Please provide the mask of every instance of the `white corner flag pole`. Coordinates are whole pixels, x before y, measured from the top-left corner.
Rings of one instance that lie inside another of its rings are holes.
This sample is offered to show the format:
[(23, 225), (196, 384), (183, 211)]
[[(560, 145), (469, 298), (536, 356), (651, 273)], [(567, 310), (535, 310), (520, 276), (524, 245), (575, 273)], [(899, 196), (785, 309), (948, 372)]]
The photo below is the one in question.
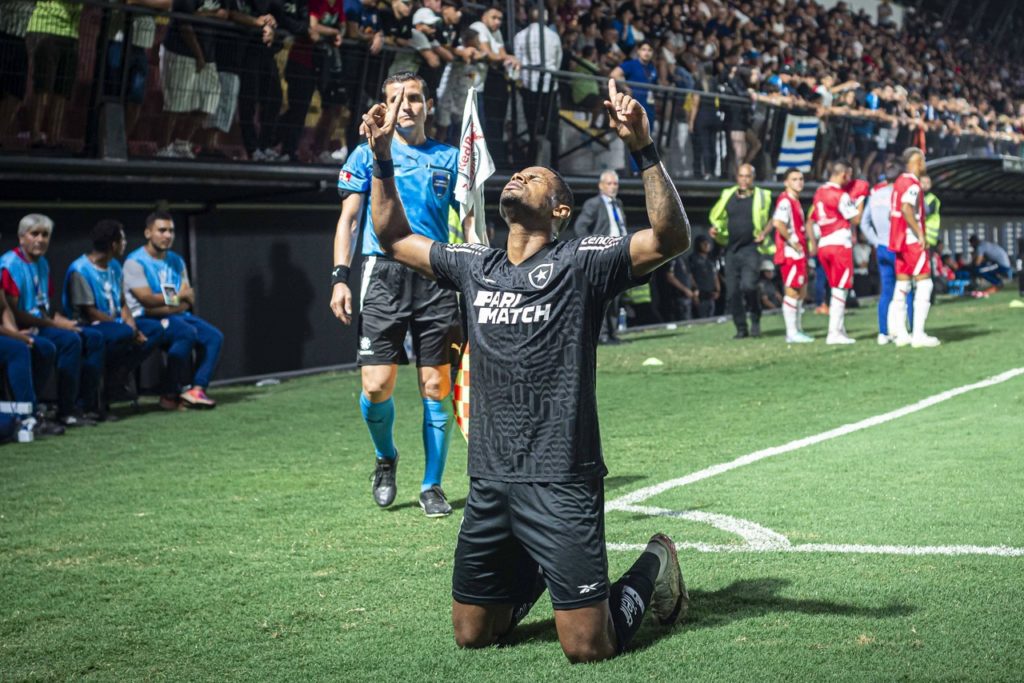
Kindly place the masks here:
[(467, 230), (467, 241), (476, 242), (487, 245), (486, 222), (484, 216), (484, 183), (495, 171), (494, 163), (487, 147), (477, 110), (475, 88), (470, 87), (468, 92), (464, 110), (460, 140), (455, 197), (460, 203), (460, 218), (464, 223), (467, 214), (473, 213), (473, 238)]

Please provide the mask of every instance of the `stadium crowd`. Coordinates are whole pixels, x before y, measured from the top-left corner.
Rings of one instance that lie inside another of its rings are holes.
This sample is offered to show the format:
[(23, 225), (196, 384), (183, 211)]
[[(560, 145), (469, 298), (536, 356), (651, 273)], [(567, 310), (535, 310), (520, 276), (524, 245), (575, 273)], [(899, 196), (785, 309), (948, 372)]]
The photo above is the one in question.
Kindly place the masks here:
[[(90, 248), (71, 264), (62, 280), (52, 276), (46, 256), (54, 230), (54, 221), (40, 213), (24, 215), (17, 228), (18, 246), (0, 256), (0, 367), (6, 375), (7, 400), (0, 405), (0, 439), (16, 438), (20, 442), (32, 442), (36, 436), (62, 435), (66, 428), (84, 427), (118, 418), (108, 411), (110, 402), (138, 397), (137, 369), (154, 352), (161, 349), (167, 356), (158, 400), (161, 409), (212, 408), (217, 404), (205, 394), (218, 363), (224, 335), (192, 312), (196, 299), (183, 258), (173, 251), (174, 225), (171, 215), (158, 210), (147, 217), (143, 233), (145, 243), (126, 255), (127, 240), (123, 224), (113, 220), (101, 220), (92, 228)], [(55, 370), (55, 403), (44, 404), (41, 395), (50, 385)]]
[[(431, 125), (434, 137), (451, 141), (458, 131), (467, 87), (477, 86), (488, 144), (498, 166), (536, 156), (541, 138), (559, 144), (554, 107), (592, 112), (592, 123), (600, 123), (597, 75), (684, 89), (690, 93), (633, 89), (660, 127), (662, 143), (674, 135), (684, 175), (730, 177), (743, 162), (770, 169), (770, 151), (761, 147), (777, 118), (768, 113), (791, 109), (820, 119), (814, 176), (823, 178), (826, 161), (850, 157), (858, 174), (875, 180), (889, 155), (913, 144), (938, 157), (964, 151), (978, 154), (1019, 153), (1024, 131), (1024, 68), (1007, 60), (998, 61), (978, 35), (907, 6), (901, 26), (895, 23), (889, 0), (881, 0), (876, 17), (853, 11), (843, 2), (829, 10), (810, 0), (693, 0), (659, 3), (648, 0), (549, 0), (546, 25), (520, 1), (514, 17), (505, 17), (501, 6), (464, 8), (460, 0), (258, 0), (126, 0), (124, 10), (112, 11), (70, 0), (5, 0), (0, 14), (1, 142), (47, 147), (66, 145), (65, 113), (96, 41), (106, 43), (94, 79), (102, 82), (104, 97), (126, 102), (126, 130), (137, 151), (178, 158), (200, 153), (263, 161), (299, 160), (337, 165), (358, 142), (358, 113), (378, 97), (378, 84), (388, 75), (409, 69), (423, 76), (436, 99)], [(583, 77), (554, 82), (536, 69), (576, 71)], [(528, 131), (513, 131), (509, 122), (526, 120)]]

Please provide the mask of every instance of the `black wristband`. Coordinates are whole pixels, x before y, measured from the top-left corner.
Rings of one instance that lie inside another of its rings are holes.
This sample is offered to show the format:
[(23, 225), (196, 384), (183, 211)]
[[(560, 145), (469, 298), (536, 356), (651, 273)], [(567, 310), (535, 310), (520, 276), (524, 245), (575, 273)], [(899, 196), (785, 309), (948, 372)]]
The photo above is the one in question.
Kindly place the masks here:
[(634, 161), (639, 168), (641, 172), (659, 164), (661, 159), (654, 142), (639, 150), (631, 151), (631, 155)]
[(332, 287), (339, 283), (347, 283), (350, 275), (350, 267), (343, 265), (336, 265), (332, 271), (331, 283)]
[(385, 179), (394, 177), (394, 164), (392, 159), (382, 160), (377, 160), (375, 159), (373, 164), (372, 173), (373, 177), (380, 179)]

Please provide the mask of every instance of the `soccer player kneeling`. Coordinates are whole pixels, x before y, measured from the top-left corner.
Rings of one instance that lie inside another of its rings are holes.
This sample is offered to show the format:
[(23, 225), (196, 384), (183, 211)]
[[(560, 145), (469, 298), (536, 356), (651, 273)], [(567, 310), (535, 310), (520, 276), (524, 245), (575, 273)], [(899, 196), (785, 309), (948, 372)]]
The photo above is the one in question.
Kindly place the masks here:
[(651, 610), (664, 626), (677, 622), (689, 603), (673, 541), (656, 533), (635, 563), (617, 582), (609, 583), (605, 541), (603, 479), (607, 472), (601, 452), (595, 391), (597, 337), (606, 301), (627, 289), (648, 281), (653, 270), (690, 247), (690, 229), (682, 203), (654, 149), (645, 112), (635, 99), (617, 92), (612, 80), (606, 109), (642, 173), (651, 227), (624, 237), (591, 236), (569, 241), (552, 241), (568, 222), (574, 197), (562, 177), (546, 167), (531, 167), (514, 174), (501, 193), (500, 210), (510, 229), (508, 252), (471, 244), (445, 244), (411, 231), (396, 184), (391, 142), (405, 92), (400, 86), (390, 90), (387, 105), (377, 104), (363, 118), (362, 128), (374, 157), (371, 203), (374, 229), (384, 251), (444, 287), (461, 291), (468, 307), (469, 336), (473, 351), (473, 421), (469, 436), (470, 490), (455, 552), (452, 615), (456, 642), (463, 647), (485, 647), (507, 638), (545, 588), (551, 592), (559, 641), (571, 662), (599, 661), (623, 652), (639, 628), (646, 611)]

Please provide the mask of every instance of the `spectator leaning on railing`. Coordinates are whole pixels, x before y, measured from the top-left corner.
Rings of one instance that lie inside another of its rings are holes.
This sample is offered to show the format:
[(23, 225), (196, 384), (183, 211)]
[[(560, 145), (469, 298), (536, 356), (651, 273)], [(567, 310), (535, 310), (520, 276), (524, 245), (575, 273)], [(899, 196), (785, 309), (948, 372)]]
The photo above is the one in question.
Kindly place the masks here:
[(38, 0), (28, 24), (26, 38), (32, 57), (33, 100), (31, 107), (31, 142), (33, 146), (55, 147), (61, 144), (66, 107), (75, 83), (78, 61), (79, 24), (82, 7), (81, 3), (74, 0)]
[(3, 61), (0, 71), (0, 148), (3, 143), (3, 136), (14, 132), (15, 115), (25, 97), (28, 71), (28, 55), (25, 38), (35, 4), (34, 0), (6, 0), (0, 4), (0, 57)]

